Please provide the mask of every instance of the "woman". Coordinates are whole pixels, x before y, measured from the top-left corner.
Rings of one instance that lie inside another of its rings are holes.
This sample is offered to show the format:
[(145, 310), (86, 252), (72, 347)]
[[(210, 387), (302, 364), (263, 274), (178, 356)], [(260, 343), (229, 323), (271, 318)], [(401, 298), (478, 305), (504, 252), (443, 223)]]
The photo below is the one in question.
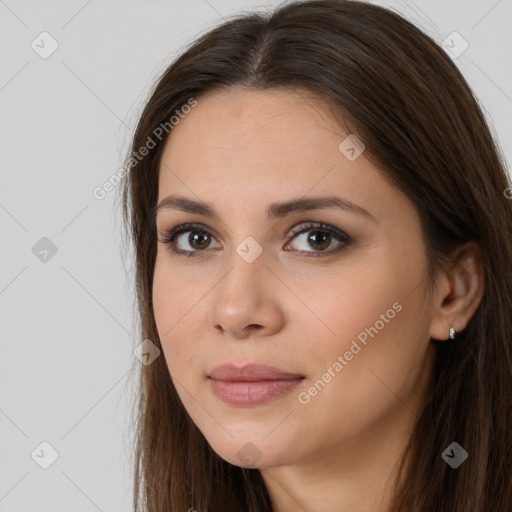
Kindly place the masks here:
[(163, 353), (142, 366), (136, 452), (135, 509), (142, 511), (265, 511), (482, 512), (512, 510), (512, 347), (512, 206), (504, 163), (469, 85), (442, 48), (401, 16), (384, 8), (356, 1), (317, 0), (289, 3), (270, 15), (248, 14), (227, 21), (198, 39), (162, 74), (143, 111), (133, 139), (123, 197), (123, 211), (136, 256), (136, 279), (142, 338)]

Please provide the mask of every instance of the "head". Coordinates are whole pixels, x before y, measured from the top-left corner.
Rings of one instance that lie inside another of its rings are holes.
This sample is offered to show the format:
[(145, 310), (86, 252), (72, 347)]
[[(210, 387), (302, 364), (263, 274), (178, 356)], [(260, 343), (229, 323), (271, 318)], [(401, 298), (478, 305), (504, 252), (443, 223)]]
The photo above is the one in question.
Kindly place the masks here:
[[(136, 277), (142, 339), (150, 339), (164, 355), (142, 369), (136, 481), (150, 510), (195, 506), (198, 510), (263, 510), (270, 505), (259, 470), (323, 459), (330, 454), (349, 453), (356, 440), (370, 439), (404, 425), (402, 477), (396, 484), (395, 510), (423, 510), (425, 489), (441, 498), (435, 509), (458, 511), (478, 502), (481, 512), (504, 505), (511, 496), (481, 480), (497, 464), (510, 468), (510, 415), (504, 389), (510, 389), (511, 274), (505, 271), (512, 256), (512, 204), (503, 193), (509, 185), (504, 165), (474, 95), (450, 58), (427, 36), (394, 12), (358, 1), (321, 0), (287, 5), (268, 16), (258, 14), (236, 17), (202, 36), (166, 70), (151, 93), (134, 135), (132, 150), (152, 146), (142, 160), (132, 160), (124, 187), (123, 206), (136, 257)], [(223, 363), (272, 365), (300, 377), (293, 388), (259, 404), (246, 407), (223, 402), (211, 390), (213, 368)], [(439, 455), (454, 440), (474, 456), (454, 474)], [(452, 325), (458, 333), (455, 341), (448, 340)]]

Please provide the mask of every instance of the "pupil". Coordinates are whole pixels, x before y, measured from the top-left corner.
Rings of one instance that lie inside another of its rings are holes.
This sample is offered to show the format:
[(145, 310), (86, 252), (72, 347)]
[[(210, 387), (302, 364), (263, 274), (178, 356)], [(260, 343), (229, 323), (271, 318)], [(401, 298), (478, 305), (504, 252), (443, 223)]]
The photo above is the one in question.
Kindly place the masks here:
[[(317, 244), (315, 248), (319, 249), (317, 248), (323, 249), (329, 246), (330, 239), (330, 235), (323, 232), (311, 232), (311, 234), (308, 241), (312, 241)], [(323, 243), (322, 241), (323, 238)]]
[[(197, 248), (195, 249), (200, 249), (206, 247), (204, 246), (208, 246), (209, 242), (208, 235), (203, 233), (192, 232), (189, 236), (189, 242), (191, 246)], [(206, 240), (202, 243), (197, 241), (198, 238), (201, 239), (201, 237)]]

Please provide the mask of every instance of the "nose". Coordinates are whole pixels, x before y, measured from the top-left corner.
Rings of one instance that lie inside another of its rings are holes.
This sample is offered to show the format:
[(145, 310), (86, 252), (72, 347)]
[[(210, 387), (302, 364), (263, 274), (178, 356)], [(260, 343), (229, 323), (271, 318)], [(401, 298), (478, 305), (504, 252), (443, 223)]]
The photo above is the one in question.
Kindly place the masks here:
[(244, 339), (254, 336), (260, 337), (267, 336), (277, 333), (283, 328), (285, 317), (279, 291), (280, 282), (268, 268), (262, 257), (249, 264), (236, 254), (232, 262), (232, 268), (224, 276), (215, 288), (212, 305), (209, 315), (209, 324), (223, 336), (238, 339)]

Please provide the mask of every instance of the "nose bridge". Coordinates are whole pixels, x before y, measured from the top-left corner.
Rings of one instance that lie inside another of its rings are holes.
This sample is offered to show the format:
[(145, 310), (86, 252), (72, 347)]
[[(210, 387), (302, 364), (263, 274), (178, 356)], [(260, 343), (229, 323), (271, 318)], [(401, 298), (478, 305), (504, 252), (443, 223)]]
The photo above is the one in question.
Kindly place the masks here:
[(235, 247), (229, 260), (230, 269), (219, 284), (218, 290), (217, 299), (225, 301), (231, 301), (238, 304), (242, 307), (250, 305), (254, 306), (257, 302), (260, 294), (265, 292), (265, 286), (261, 286), (265, 280), (265, 262), (262, 253), (254, 259), (250, 258), (246, 259), (245, 256), (251, 253), (251, 248), (248, 249), (244, 242)]
[(234, 245), (229, 256), (229, 264), (231, 268), (229, 275), (230, 282), (234, 280), (235, 276), (240, 280), (247, 280), (251, 281), (257, 277), (265, 275), (265, 267), (267, 263), (267, 253), (260, 242), (250, 235), (246, 235), (241, 239), (234, 234), (233, 239), (239, 238), (240, 241)]
[(235, 247), (228, 264), (230, 268), (218, 284), (214, 297), (210, 313), (210, 325), (224, 333), (228, 333), (236, 337), (242, 337), (246, 335), (256, 326), (263, 332), (268, 333), (278, 330), (283, 318), (280, 305), (275, 294), (271, 293), (268, 281), (271, 276), (266, 268), (266, 262), (262, 251), (255, 259), (243, 257), (249, 254), (254, 257), (254, 246), (250, 240)]

